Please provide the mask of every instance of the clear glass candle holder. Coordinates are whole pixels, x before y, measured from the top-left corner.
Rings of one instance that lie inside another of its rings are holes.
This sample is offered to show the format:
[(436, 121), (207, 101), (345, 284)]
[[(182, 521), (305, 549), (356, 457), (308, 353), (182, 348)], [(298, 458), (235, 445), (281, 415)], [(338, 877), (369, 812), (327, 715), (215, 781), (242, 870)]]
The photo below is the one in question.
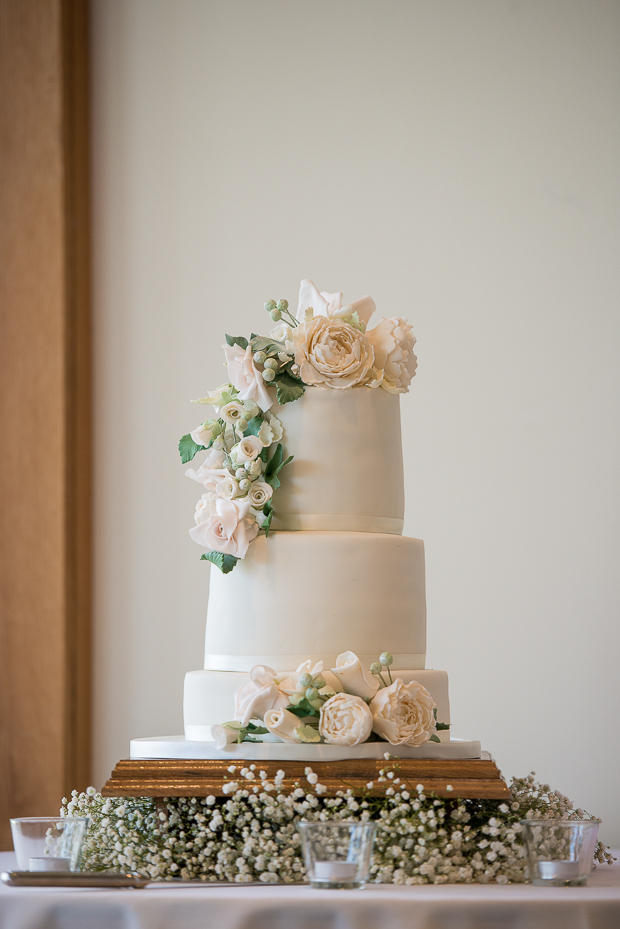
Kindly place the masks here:
[(79, 871), (83, 841), (90, 821), (85, 817), (25, 817), (10, 819), (14, 847), (16, 855), (18, 871)]
[(376, 825), (375, 823), (311, 822), (313, 823), (299, 823), (297, 827), (300, 834), (306, 872), (312, 887), (319, 889), (358, 889), (364, 887), (368, 878)]
[(539, 886), (581, 886), (586, 884), (591, 870), (600, 821), (540, 820), (522, 820), (524, 842), (527, 855), (527, 871), (532, 883)]

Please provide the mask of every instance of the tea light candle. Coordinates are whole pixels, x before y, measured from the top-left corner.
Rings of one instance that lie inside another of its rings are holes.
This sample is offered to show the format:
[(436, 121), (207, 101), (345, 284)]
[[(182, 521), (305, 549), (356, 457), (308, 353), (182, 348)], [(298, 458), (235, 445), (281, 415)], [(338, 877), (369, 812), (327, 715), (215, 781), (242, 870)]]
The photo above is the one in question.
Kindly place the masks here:
[(579, 862), (566, 860), (538, 861), (538, 870), (541, 878), (549, 880), (557, 879), (562, 880), (570, 880), (579, 877)]
[(355, 880), (358, 868), (356, 863), (344, 861), (316, 861), (314, 867), (314, 876), (315, 880), (320, 880), (342, 882), (346, 882)]
[(29, 871), (70, 871), (70, 858), (48, 857), (29, 857)]

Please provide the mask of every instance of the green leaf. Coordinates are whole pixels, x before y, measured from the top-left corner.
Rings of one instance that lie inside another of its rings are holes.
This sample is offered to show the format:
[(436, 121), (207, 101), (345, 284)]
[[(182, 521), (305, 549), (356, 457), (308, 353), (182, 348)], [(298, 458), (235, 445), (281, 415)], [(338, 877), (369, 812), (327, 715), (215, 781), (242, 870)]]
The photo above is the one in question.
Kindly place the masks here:
[(274, 511), (272, 506), (271, 501), (267, 501), (263, 507), (262, 513), (266, 518), (263, 523), (262, 527), (265, 531), (266, 536), (268, 537), (270, 529)]
[(209, 561), (215, 565), (221, 570), (223, 574), (226, 574), (233, 570), (239, 560), (240, 559), (234, 556), (214, 551), (203, 553), (200, 559)]
[(251, 342), (252, 352), (263, 351), (268, 355), (274, 356), (279, 352), (284, 350), (284, 343), (262, 336), (252, 334)]
[(247, 426), (244, 432), (244, 436), (252, 435), (257, 437), (264, 419), (261, 414), (258, 414), (248, 421)]
[(252, 734), (257, 735), (263, 734), (267, 734), (269, 730), (265, 727), (259, 726), (251, 722), (249, 722), (247, 726), (248, 731)]
[(227, 334), (225, 336), (227, 344), (231, 346), (236, 345), (240, 346), (244, 351), (248, 346), (248, 340), (243, 337), (232, 337)]
[(247, 735), (240, 741), (245, 742), (258, 743), (262, 743), (263, 740), (259, 739), (252, 738), (248, 735)]
[(440, 741), (439, 737), (437, 735), (433, 734), (430, 738), (429, 741), (439, 743)]
[(185, 435), (179, 440), (178, 449), (181, 456), (181, 460), (183, 464), (188, 463), (193, 460), (193, 459), (198, 452), (205, 451), (212, 443), (210, 442), (208, 446), (199, 445), (193, 441), (190, 434)]
[(264, 477), (266, 482), (270, 484), (275, 491), (281, 484), (278, 475), (282, 468), (292, 461), (294, 456), (289, 456), (286, 460), (282, 461), (283, 455), (283, 449), (281, 443), (278, 443), (272, 457), (268, 462)]
[(277, 396), (278, 402), (282, 405), (299, 399), (306, 390), (302, 382), (292, 376), (286, 371), (282, 369), (276, 376), (273, 382), (276, 386)]
[(437, 724), (436, 722), (436, 729), (439, 731), (445, 731), (450, 729), (450, 724), (447, 724), (438, 722)]
[(290, 705), (286, 708), (293, 714), (301, 718), (308, 717), (319, 717), (319, 711), (310, 705), (305, 697), (296, 705)]
[(305, 725), (303, 726), (299, 726), (295, 728), (295, 732), (302, 743), (315, 743), (321, 741), (321, 737), (318, 731), (314, 728), (310, 726)]
[(283, 446), (279, 442), (267, 464), (265, 471), (265, 477), (268, 482), (270, 477), (278, 473), (282, 465), (283, 453)]

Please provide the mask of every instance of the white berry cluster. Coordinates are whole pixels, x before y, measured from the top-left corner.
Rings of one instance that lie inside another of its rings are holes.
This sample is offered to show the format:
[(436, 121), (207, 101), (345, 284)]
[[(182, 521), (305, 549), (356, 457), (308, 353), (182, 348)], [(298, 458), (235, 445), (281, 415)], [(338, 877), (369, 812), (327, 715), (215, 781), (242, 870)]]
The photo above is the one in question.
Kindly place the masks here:
[[(398, 776), (398, 765), (383, 769), (378, 780), (387, 786), (383, 797), (355, 796), (351, 790), (342, 790), (337, 797), (327, 797), (314, 772), (307, 767), (305, 782), (289, 793), (281, 789), (285, 773), (280, 770), (272, 781), (255, 764), (241, 770), (232, 764), (224, 798), (104, 798), (92, 788), (63, 801), (61, 815), (89, 815), (90, 823), (81, 867), (90, 870), (134, 870), (154, 880), (185, 880), (285, 883), (304, 881), (304, 869), (296, 823), (300, 821), (355, 820), (379, 822), (370, 875), (373, 882), (399, 884), (521, 882), (525, 880), (520, 820), (527, 818), (591, 819), (582, 809), (574, 810), (570, 800), (548, 786), (537, 784), (533, 775), (512, 781), (510, 802), (438, 799), (424, 795), (422, 785), (410, 785)], [(595, 862), (611, 864), (612, 857), (600, 842), (595, 851)]]

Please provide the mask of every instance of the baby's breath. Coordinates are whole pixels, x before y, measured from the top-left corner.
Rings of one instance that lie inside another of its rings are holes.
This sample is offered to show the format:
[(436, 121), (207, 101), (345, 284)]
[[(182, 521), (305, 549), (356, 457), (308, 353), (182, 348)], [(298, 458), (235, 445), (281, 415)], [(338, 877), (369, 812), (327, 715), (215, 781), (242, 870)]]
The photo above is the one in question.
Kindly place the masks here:
[[(289, 883), (305, 880), (300, 841), (295, 825), (300, 821), (374, 821), (378, 822), (370, 879), (377, 883), (416, 884), (523, 882), (525, 865), (520, 822), (524, 818), (548, 819), (592, 819), (560, 793), (536, 782), (533, 775), (512, 781), (510, 802), (427, 797), (421, 785), (408, 785), (392, 775), (386, 795), (377, 798), (342, 789), (336, 797), (325, 797), (325, 790), (312, 770), (306, 767), (305, 781), (288, 794), (281, 787), (286, 773), (279, 771), (272, 782), (252, 765), (240, 771), (240, 781), (227, 781), (227, 796), (199, 798), (104, 798), (92, 788), (63, 800), (61, 816), (78, 812), (91, 818), (81, 866), (89, 870), (131, 870), (155, 880), (181, 879), (206, 881)], [(610, 852), (598, 842), (594, 862), (612, 863)]]

